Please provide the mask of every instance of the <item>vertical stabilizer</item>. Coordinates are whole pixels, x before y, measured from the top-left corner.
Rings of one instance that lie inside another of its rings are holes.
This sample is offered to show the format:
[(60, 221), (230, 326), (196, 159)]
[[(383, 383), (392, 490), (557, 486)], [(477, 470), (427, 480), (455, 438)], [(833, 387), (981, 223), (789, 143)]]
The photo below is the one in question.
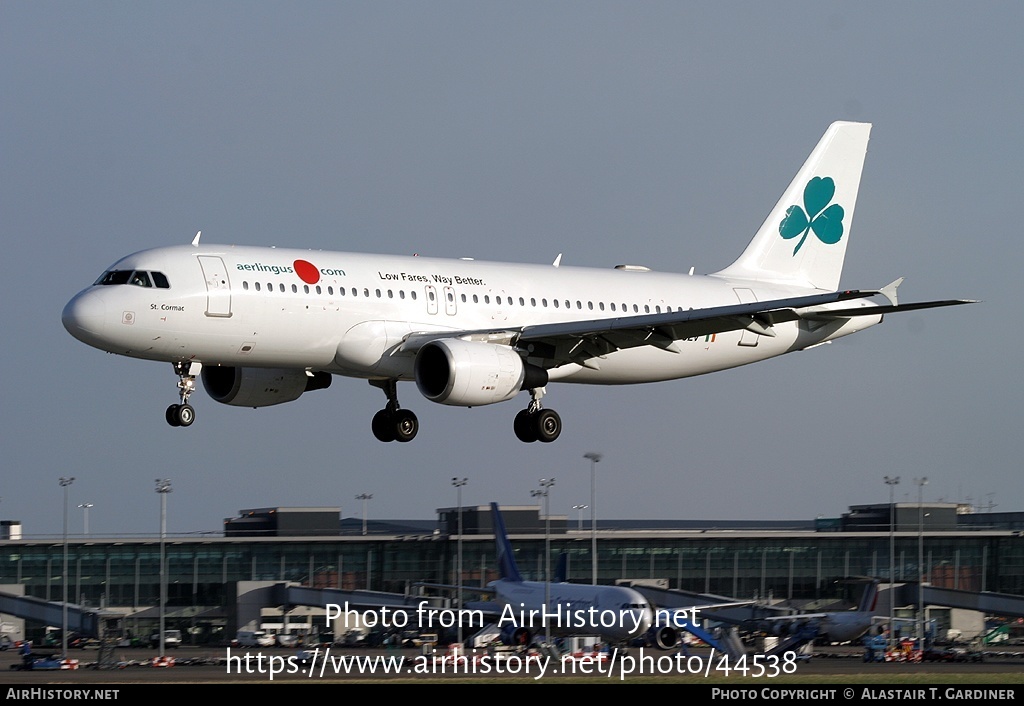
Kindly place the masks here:
[(859, 612), (872, 613), (874, 612), (876, 605), (879, 581), (873, 580), (866, 584), (859, 604), (857, 609)]
[(835, 122), (827, 130), (741, 256), (727, 268), (714, 274), (723, 277), (793, 284), (821, 290), (834, 291), (838, 289), (871, 128), (869, 123)]
[(523, 578), (517, 567), (505, 525), (497, 503), (491, 502), (492, 522), (494, 529), (498, 564), (501, 578), (509, 581), (522, 582)]

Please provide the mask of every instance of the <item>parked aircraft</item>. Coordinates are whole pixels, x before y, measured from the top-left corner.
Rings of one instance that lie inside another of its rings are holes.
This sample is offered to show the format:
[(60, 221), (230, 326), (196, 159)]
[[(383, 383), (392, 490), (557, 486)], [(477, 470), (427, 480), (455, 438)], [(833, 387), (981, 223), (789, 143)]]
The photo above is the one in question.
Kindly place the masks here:
[(496, 503), (491, 503), (492, 522), (494, 527), (499, 579), (489, 583), (486, 589), (462, 589), (485, 593), (493, 597), (493, 601), (476, 603), (473, 607), (493, 618), (506, 644), (527, 646), (538, 636), (543, 636), (550, 626), (551, 635), (597, 635), (611, 644), (642, 638), (650, 632), (654, 623), (654, 607), (635, 589), (613, 585), (575, 584), (558, 581), (529, 581), (524, 579), (516, 563), (503, 518)]
[(830, 643), (842, 643), (855, 641), (869, 632), (881, 619), (875, 613), (879, 581), (875, 579), (846, 580), (847, 583), (862, 583), (864, 587), (858, 606), (853, 610), (800, 613), (767, 617), (739, 622), (738, 625), (742, 631), (755, 631), (792, 639), (782, 644), (788, 649), (793, 641), (808, 641), (821, 638)]
[(383, 391), (388, 402), (372, 419), (371, 429), (378, 440), (408, 442), (418, 434), (419, 418), (398, 403), (397, 382), (414, 380), (421, 395), (434, 403), (470, 407), (507, 401), (528, 390), (530, 403), (515, 416), (513, 428), (520, 441), (552, 442), (562, 433), (561, 417), (541, 403), (550, 382), (614, 385), (673, 380), (736, 367), (826, 343), (880, 323), (887, 313), (967, 303), (961, 299), (898, 304), (898, 281), (876, 290), (838, 290), (871, 126), (865, 123), (832, 123), (741, 256), (727, 268), (707, 275), (657, 273), (637, 264), (601, 269), (561, 266), (561, 255), (550, 265), (202, 244), (198, 233), (190, 245), (145, 250), (120, 259), (64, 307), (61, 321), (73, 337), (109, 353), (173, 364), (181, 401), (166, 408), (166, 421), (173, 426), (191, 426), (196, 415), (189, 401), (199, 376), (208, 394), (219, 403), (255, 408), (293, 401), (306, 392), (329, 387), (334, 375), (365, 379)]
[[(683, 631), (691, 632), (711, 644), (717, 644), (714, 637), (704, 629), (701, 611), (751, 605), (752, 601), (737, 601), (692, 607), (658, 608), (634, 588), (618, 585), (579, 584), (566, 582), (567, 562), (562, 554), (550, 582), (525, 580), (517, 565), (504, 521), (497, 504), (492, 502), (491, 509), (500, 579), (489, 582), (486, 588), (461, 587), (461, 591), (486, 595), (490, 600), (466, 603), (469, 610), (478, 611), (498, 627), (502, 642), (509, 645), (527, 646), (549, 630), (543, 619), (548, 618), (551, 635), (596, 635), (611, 644), (638, 641), (665, 650), (674, 649)], [(426, 587), (452, 589), (457, 586), (435, 584), (419, 584)]]

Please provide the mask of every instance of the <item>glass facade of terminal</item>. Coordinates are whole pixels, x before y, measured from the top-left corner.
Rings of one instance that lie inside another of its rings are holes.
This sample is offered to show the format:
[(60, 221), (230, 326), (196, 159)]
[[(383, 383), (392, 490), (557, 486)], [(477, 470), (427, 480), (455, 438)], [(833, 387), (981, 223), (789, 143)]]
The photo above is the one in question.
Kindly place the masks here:
[[(885, 533), (766, 533), (710, 531), (703, 533), (602, 532), (598, 544), (598, 581), (607, 584), (623, 579), (662, 579), (671, 588), (740, 598), (823, 599), (838, 596), (834, 580), (846, 576), (872, 576), (888, 582), (890, 574), (889, 536)], [(415, 582), (456, 583), (457, 543), (455, 535), (371, 536), (364, 537), (167, 539), (166, 546), (169, 607), (210, 607), (222, 605), (233, 581), (289, 581), (316, 588), (366, 589), (412, 593)], [(895, 582), (914, 581), (920, 576), (937, 587), (1024, 595), (1024, 538), (1013, 532), (942, 532), (923, 537), (923, 565), (919, 565), (917, 534), (897, 533), (892, 561)], [(68, 541), (68, 600), (87, 606), (140, 609), (155, 605), (159, 596), (160, 540), (75, 539)], [(60, 601), (64, 585), (64, 545), (60, 540), (0, 541), (0, 584), (21, 584), (27, 596)], [(480, 585), (497, 578), (494, 544), (490, 537), (465, 536), (462, 543), (463, 585)], [(551, 537), (551, 567), (563, 551), (568, 557), (568, 578), (575, 582), (591, 581), (591, 537), (584, 530)], [(527, 579), (545, 579), (544, 536), (513, 536), (518, 565)]]

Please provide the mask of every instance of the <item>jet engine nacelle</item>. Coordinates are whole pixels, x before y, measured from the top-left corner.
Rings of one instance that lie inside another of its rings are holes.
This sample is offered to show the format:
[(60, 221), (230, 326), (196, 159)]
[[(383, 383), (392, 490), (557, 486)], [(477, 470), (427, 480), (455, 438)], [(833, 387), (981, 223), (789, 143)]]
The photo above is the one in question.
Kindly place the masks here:
[(200, 374), (205, 390), (215, 401), (232, 406), (263, 407), (293, 401), (304, 392), (329, 387), (332, 375), (322, 372), (308, 373), (304, 370), (261, 368), (249, 368), (204, 366)]
[(656, 647), (662, 650), (672, 650), (678, 642), (679, 638), (679, 632), (675, 628), (668, 626), (652, 626), (648, 631), (645, 637), (648, 644)]
[(477, 406), (491, 404), (511, 399), (521, 390), (545, 386), (548, 380), (547, 372), (539, 367), (526, 364), (515, 350), (505, 345), (458, 339), (440, 339), (426, 344), (418, 351), (414, 367), (416, 383), (422, 395), (433, 402), (456, 406)]
[(500, 636), (501, 643), (507, 646), (530, 646), (533, 636), (530, 630), (524, 627), (518, 627), (510, 625), (506, 625), (501, 629)]

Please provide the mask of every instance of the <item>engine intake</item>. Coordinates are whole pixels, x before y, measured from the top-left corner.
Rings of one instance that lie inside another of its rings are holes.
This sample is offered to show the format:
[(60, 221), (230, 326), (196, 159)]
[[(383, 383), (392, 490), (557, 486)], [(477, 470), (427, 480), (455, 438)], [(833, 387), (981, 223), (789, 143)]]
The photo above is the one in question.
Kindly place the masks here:
[(679, 632), (675, 628), (668, 626), (653, 626), (648, 631), (645, 637), (648, 644), (656, 647), (662, 650), (672, 650), (678, 642), (679, 638)]
[(521, 390), (545, 386), (548, 381), (547, 372), (541, 368), (526, 364), (515, 350), (505, 345), (457, 339), (441, 339), (426, 344), (418, 351), (414, 368), (416, 384), (424, 397), (437, 403), (458, 406), (477, 406), (491, 404), (511, 399)]

